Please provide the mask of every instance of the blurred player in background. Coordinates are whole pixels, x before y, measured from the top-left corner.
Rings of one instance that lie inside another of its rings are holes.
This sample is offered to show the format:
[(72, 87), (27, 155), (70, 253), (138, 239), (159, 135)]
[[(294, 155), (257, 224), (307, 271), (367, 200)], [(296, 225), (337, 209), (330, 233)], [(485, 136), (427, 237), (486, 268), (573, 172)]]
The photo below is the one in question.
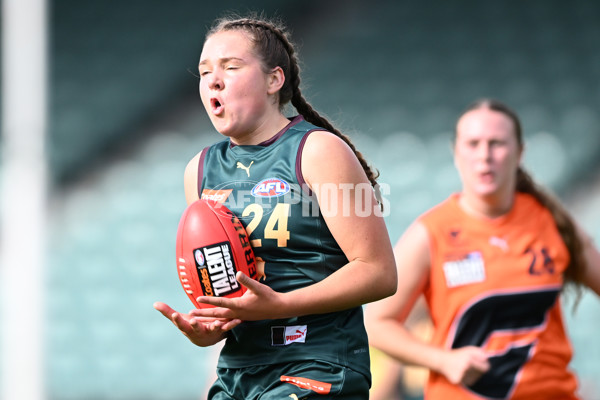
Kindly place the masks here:
[[(567, 368), (573, 352), (564, 327), (559, 297), (565, 286), (573, 286), (578, 294), (585, 285), (600, 295), (600, 255), (590, 239), (576, 224), (558, 201), (543, 191), (520, 166), (523, 147), (521, 124), (516, 114), (501, 102), (485, 99), (470, 106), (457, 121), (454, 148), (455, 163), (462, 181), (462, 192), (453, 195), (417, 219), (401, 238), (395, 248), (399, 282), (397, 294), (367, 307), (367, 326), (371, 345), (407, 364), (426, 366), (431, 372), (425, 391), (425, 399), (576, 399), (577, 379)], [(424, 294), (434, 325), (432, 340), (425, 343), (409, 333), (402, 322), (420, 294)]]
[[(371, 370), (373, 378), (373, 382), (370, 393), (369, 400), (401, 400), (422, 399), (424, 386), (427, 380), (428, 371), (425, 367), (410, 365), (403, 365), (401, 362), (377, 349), (371, 347)], [(431, 339), (432, 329), (432, 325), (423, 296), (421, 296), (417, 301), (403, 324), (411, 334), (425, 341)]]
[[(375, 196), (376, 176), (348, 139), (310, 106), (300, 92), (299, 68), (295, 51), (284, 28), (275, 22), (253, 17), (221, 20), (208, 32), (199, 62), (200, 94), (204, 106), (216, 130), (228, 139), (202, 150), (189, 164), (184, 175), (187, 202), (191, 203), (201, 197), (219, 200), (234, 212), (246, 227), (259, 265), (260, 282), (238, 273), (237, 280), (249, 290), (240, 298), (202, 297), (198, 301), (218, 307), (194, 310), (187, 314), (176, 312), (163, 302), (154, 306), (197, 346), (211, 346), (227, 338), (218, 362), (218, 378), (207, 397), (214, 400), (239, 399), (333, 398), (367, 399), (370, 381), (368, 344), (361, 305), (389, 296), (395, 292), (397, 278), (392, 246)], [(289, 101), (301, 115), (287, 119), (282, 109)]]

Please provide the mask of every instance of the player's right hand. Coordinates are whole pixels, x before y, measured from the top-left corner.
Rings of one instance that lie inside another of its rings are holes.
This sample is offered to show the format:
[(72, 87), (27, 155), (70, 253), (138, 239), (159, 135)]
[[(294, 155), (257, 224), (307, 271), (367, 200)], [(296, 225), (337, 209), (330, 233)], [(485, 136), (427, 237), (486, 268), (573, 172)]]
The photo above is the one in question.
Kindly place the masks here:
[(489, 370), (490, 366), (486, 352), (480, 348), (475, 346), (469, 346), (451, 350), (445, 355), (440, 372), (453, 384), (462, 384), (468, 386), (474, 384), (483, 374)]
[(226, 337), (226, 332), (232, 329), (242, 322), (238, 319), (212, 318), (198, 317), (176, 311), (166, 304), (161, 302), (156, 302), (153, 307), (162, 314), (174, 324), (190, 341), (198, 346), (203, 347), (214, 345)]

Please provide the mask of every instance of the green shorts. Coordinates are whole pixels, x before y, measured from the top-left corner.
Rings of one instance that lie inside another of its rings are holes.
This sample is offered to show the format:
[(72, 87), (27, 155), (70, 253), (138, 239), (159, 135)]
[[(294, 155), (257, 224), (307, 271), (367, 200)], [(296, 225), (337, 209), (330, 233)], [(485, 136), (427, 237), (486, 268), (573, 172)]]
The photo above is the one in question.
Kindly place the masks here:
[(209, 391), (208, 400), (280, 400), (293, 399), (297, 400), (318, 399), (330, 399), (335, 398), (347, 400), (364, 400), (369, 398), (369, 379), (364, 375), (346, 367), (331, 363), (319, 361), (295, 362), (294, 363), (257, 366), (236, 369), (224, 368), (217, 368), (218, 378)]

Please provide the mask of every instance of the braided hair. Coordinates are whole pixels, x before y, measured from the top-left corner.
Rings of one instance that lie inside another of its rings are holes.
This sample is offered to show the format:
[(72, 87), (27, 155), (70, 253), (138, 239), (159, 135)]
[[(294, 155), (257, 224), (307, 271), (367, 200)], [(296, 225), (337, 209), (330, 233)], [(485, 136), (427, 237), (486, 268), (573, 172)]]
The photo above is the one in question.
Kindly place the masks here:
[(269, 72), (276, 67), (282, 68), (286, 79), (279, 93), (279, 106), (282, 110), (286, 104), (290, 102), (305, 120), (334, 134), (343, 140), (354, 152), (375, 191), (379, 200), (378, 185), (377, 180), (379, 173), (373, 170), (348, 137), (335, 128), (329, 121), (318, 113), (304, 98), (300, 89), (300, 69), (295, 49), (283, 24), (279, 21), (269, 20), (263, 17), (252, 16), (247, 18), (231, 17), (225, 17), (217, 20), (206, 36), (207, 38), (220, 31), (241, 30), (247, 34), (253, 45), (256, 54), (262, 62), (265, 74)]
[[(578, 234), (573, 220), (568, 212), (556, 197), (536, 183), (529, 173), (519, 166), (517, 170), (516, 183), (516, 191), (532, 195), (538, 202), (550, 211), (563, 241), (567, 247), (570, 257), (570, 261), (568, 267), (564, 273), (565, 282), (574, 287), (578, 300), (581, 294), (581, 290), (583, 282), (583, 272), (586, 266), (586, 261), (583, 252), (584, 246), (582, 240)], [(504, 114), (512, 121), (517, 141), (520, 147), (523, 148), (523, 137), (520, 119), (514, 111), (504, 104), (496, 100), (484, 98), (473, 103), (465, 110), (461, 116), (472, 110), (484, 108)]]

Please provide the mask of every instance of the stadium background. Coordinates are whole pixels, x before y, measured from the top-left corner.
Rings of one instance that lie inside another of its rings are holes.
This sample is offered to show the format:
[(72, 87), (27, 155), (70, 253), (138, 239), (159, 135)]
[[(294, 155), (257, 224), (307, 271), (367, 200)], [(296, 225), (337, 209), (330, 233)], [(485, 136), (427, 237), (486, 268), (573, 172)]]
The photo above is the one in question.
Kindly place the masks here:
[[(140, 0), (49, 1), (50, 67), (48, 153), (51, 169), (51, 184), (47, 279), (45, 367), (48, 399), (199, 399), (215, 365), (212, 350), (195, 348), (151, 306), (158, 299), (184, 311), (192, 307), (177, 281), (174, 257), (176, 225), (185, 206), (181, 176), (187, 161), (203, 147), (220, 139), (208, 120), (197, 95), (196, 65), (207, 26), (226, 10), (264, 10), (267, 15), (280, 15), (291, 29), (302, 61), (304, 96), (354, 140), (359, 150), (381, 171), (381, 182), (390, 185), (391, 214), (385, 218), (394, 243), (411, 220), (459, 187), (450, 152), (451, 131), (457, 115), (468, 103), (482, 96), (496, 97), (514, 107), (524, 122), (526, 147), (525, 165), (539, 182), (551, 187), (600, 244), (600, 2), (540, 0), (472, 1), (288, 1), (220, 2)], [(573, 364), (587, 399), (599, 398), (600, 346), (597, 335), (600, 300), (586, 293), (574, 314), (568, 300), (565, 314), (575, 350)]]

